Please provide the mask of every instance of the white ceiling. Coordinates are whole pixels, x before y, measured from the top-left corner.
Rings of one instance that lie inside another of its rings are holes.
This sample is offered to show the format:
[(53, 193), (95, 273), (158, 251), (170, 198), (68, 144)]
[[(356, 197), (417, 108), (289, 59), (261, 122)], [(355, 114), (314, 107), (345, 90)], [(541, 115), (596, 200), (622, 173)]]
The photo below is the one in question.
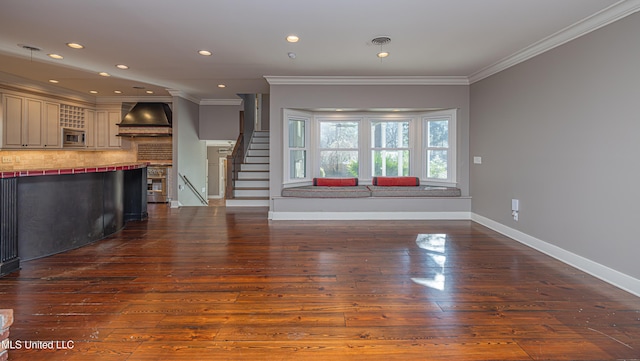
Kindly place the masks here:
[[(463, 77), (472, 80), (500, 65), (512, 62), (533, 46), (564, 30), (578, 31), (582, 21), (604, 10), (639, 3), (635, 0), (272, 0), (113, 0), (98, 1), (76, 0), (3, 0), (0, 9), (0, 71), (46, 84), (49, 79), (60, 80), (56, 87), (88, 94), (89, 90), (99, 90), (98, 97), (113, 97), (113, 90), (122, 90), (125, 97), (145, 95), (132, 87), (143, 86), (161, 96), (168, 95), (166, 89), (177, 90), (195, 99), (234, 99), (238, 93), (269, 93), (264, 76)], [(381, 47), (371, 44), (371, 39), (382, 35), (391, 37), (391, 42), (382, 47), (392, 55), (382, 60), (375, 56)], [(293, 45), (284, 41), (288, 34), (297, 34), (301, 40)], [(69, 41), (84, 44), (86, 49), (74, 50), (65, 46)], [(207, 57), (196, 54), (199, 49), (211, 50), (214, 55)], [(42, 51), (30, 52), (17, 44), (35, 46)], [(65, 56), (63, 60), (49, 59), (48, 52)], [(114, 67), (120, 63), (130, 66), (130, 70), (120, 70)], [(103, 71), (113, 74), (107, 78), (96, 74)], [(291, 60), (287, 52), (294, 52), (297, 56)], [(220, 83), (228, 85), (225, 89), (217, 88)]]

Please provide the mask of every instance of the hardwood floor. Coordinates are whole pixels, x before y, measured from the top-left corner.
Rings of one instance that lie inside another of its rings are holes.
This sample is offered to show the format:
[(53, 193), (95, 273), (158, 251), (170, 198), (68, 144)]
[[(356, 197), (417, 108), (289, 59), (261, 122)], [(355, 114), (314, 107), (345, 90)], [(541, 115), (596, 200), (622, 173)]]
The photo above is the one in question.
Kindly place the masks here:
[(470, 221), (268, 221), (266, 210), (214, 207), (169, 209), (164, 205), (150, 205), (150, 221), (129, 223), (125, 230), (112, 237), (77, 250), (21, 264), (23, 270), (0, 279), (0, 308), (13, 308), (15, 321), (11, 329), (11, 341), (72, 341), (73, 348), (48, 350), (22, 348), (9, 350), (9, 360), (356, 360), (595, 360), (640, 359), (640, 299)]

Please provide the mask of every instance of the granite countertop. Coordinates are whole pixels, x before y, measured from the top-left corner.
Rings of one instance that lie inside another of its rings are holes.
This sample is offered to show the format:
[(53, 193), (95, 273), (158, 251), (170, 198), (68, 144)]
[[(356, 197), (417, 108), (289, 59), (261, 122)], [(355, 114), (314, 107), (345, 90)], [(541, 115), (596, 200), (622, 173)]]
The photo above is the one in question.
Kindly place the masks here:
[(30, 176), (56, 175), (79, 174), (86, 173), (107, 172), (123, 170), (130, 170), (142, 168), (146, 168), (149, 164), (146, 162), (137, 162), (133, 163), (128, 163), (83, 167), (36, 169), (12, 170), (5, 170), (7, 171), (0, 170), (0, 178), (10, 178)]

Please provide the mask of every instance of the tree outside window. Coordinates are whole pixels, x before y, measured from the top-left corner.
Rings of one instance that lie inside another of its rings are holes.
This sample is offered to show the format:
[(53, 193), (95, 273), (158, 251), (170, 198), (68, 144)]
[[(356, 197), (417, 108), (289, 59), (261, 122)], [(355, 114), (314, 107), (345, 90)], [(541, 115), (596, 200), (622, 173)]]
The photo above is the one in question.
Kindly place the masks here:
[(372, 169), (372, 176), (405, 176), (409, 175), (410, 152), (409, 143), (409, 135), (410, 123), (407, 121), (375, 121), (371, 123), (371, 141), (372, 147), (371, 151)]
[(320, 145), (319, 149), (320, 161), (320, 177), (358, 177), (359, 172), (358, 161), (358, 155), (359, 123), (356, 121), (320, 121)]
[(448, 179), (449, 133), (449, 123), (448, 119), (443, 119), (431, 120), (432, 119), (426, 121), (427, 125), (427, 178), (442, 179)]

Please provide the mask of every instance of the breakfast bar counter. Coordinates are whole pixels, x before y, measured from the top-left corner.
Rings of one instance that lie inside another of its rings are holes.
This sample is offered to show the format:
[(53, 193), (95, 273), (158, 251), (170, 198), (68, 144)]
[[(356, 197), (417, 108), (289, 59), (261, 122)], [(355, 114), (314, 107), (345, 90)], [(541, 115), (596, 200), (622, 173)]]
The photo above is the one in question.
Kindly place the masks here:
[(0, 276), (10, 273), (19, 269), (20, 262), (54, 254), (77, 248), (104, 238), (121, 230), (128, 221), (147, 219), (147, 163), (134, 163), (102, 166), (53, 169), (39, 169), (0, 171)]

